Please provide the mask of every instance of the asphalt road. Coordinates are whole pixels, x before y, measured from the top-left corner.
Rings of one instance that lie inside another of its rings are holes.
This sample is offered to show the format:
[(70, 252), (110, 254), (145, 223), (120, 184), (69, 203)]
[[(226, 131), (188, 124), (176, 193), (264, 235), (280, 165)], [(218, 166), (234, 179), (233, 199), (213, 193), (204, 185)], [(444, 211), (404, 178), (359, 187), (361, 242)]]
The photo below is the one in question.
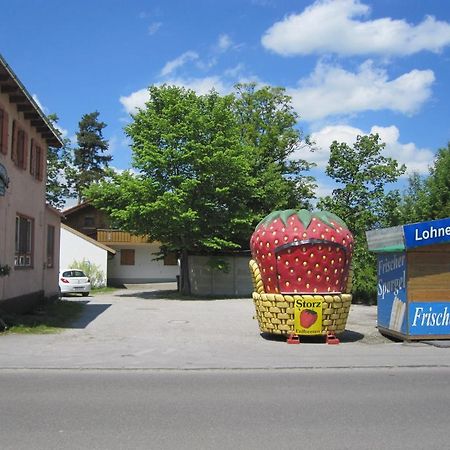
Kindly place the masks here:
[(326, 345), (319, 339), (306, 339), (299, 345), (288, 345), (281, 339), (260, 336), (251, 299), (199, 300), (177, 300), (157, 290), (160, 286), (135, 287), (88, 299), (83, 316), (58, 335), (0, 335), (0, 450), (57, 449), (266, 449), (279, 448), (382, 449), (441, 449), (449, 447), (448, 427), (450, 408), (450, 348), (420, 343), (395, 342), (380, 335), (376, 327), (376, 307), (353, 305), (340, 345)]
[(93, 370), (4, 370), (0, 372), (0, 446), (2, 450), (79, 449), (286, 449), (290, 448), (309, 449), (440, 449), (449, 448), (450, 368), (373, 368), (369, 369), (234, 370), (167, 371)]

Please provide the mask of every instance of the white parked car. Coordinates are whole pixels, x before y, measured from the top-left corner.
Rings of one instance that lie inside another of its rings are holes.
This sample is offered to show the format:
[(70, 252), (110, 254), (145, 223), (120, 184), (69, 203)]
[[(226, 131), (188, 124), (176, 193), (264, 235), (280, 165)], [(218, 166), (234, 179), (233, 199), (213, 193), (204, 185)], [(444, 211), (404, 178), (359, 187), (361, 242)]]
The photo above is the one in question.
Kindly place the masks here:
[(91, 288), (91, 284), (89, 279), (82, 270), (76, 269), (65, 269), (60, 272), (59, 279), (59, 286), (61, 295), (69, 293), (80, 293), (84, 296), (88, 296), (90, 292)]

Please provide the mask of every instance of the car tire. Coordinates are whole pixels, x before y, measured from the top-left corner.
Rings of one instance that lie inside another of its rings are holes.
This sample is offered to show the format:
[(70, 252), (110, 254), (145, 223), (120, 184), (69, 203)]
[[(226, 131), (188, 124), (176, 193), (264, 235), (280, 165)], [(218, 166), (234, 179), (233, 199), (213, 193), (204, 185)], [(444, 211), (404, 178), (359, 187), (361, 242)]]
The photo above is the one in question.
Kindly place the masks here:
[(82, 296), (85, 297), (89, 296), (90, 293), (88, 292), (84, 292), (83, 291)]

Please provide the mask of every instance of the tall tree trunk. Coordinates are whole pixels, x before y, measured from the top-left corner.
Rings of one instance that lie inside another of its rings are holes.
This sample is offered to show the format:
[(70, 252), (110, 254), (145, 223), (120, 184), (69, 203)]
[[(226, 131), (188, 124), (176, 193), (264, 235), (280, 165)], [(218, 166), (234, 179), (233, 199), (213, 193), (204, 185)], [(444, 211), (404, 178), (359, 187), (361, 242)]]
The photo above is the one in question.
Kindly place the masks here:
[(183, 249), (181, 253), (180, 264), (180, 293), (183, 295), (191, 295), (191, 289), (189, 275), (188, 253), (187, 249)]

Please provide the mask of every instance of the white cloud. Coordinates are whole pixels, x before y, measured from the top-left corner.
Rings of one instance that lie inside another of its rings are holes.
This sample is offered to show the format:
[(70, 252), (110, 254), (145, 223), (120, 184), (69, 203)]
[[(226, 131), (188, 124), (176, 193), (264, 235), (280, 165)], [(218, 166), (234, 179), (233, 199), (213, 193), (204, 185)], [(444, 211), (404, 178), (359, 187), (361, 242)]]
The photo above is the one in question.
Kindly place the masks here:
[[(229, 93), (232, 89), (232, 84), (227, 83), (218, 76), (210, 76), (212, 77), (196, 78), (178, 78), (168, 79), (164, 81), (164, 84), (182, 87), (194, 90), (197, 94), (202, 95), (209, 93), (213, 89), (222, 95)], [(133, 114), (137, 112), (139, 108), (144, 108), (149, 98), (149, 94), (148, 89), (141, 89), (126, 96), (121, 96), (119, 100), (127, 113)], [(155, 85), (162, 85), (159, 83)]]
[(34, 101), (38, 106), (41, 110), (43, 112), (46, 114), (48, 113), (46, 108), (43, 106), (38, 97), (36, 94), (32, 94), (32, 98)]
[(120, 138), (116, 135), (112, 135), (108, 140), (108, 151), (112, 154), (116, 152), (121, 142), (121, 138)]
[(227, 50), (231, 47), (232, 43), (232, 41), (228, 34), (223, 34), (221, 35), (220, 35), (218, 40), (217, 47), (219, 51), (223, 52)]
[(72, 147), (74, 147), (78, 146), (78, 141), (77, 136), (76, 134), (72, 134), (72, 135), (68, 137), (69, 140)]
[(429, 166), (432, 165), (435, 155), (431, 150), (424, 148), (419, 148), (413, 143), (402, 144), (399, 140), (400, 134), (398, 128), (394, 126), (386, 127), (373, 126), (370, 133), (378, 133), (382, 142), (386, 143), (385, 155), (393, 158), (406, 165), (408, 173), (416, 172), (427, 175)]
[(154, 22), (150, 24), (148, 28), (148, 33), (149, 35), (153, 35), (161, 28), (162, 24), (162, 22)]
[(318, 200), (319, 199), (323, 197), (330, 196), (331, 196), (334, 189), (336, 188), (337, 184), (335, 183), (329, 183), (325, 182), (322, 180), (316, 180), (317, 184), (317, 186), (315, 190), (315, 194)]
[(395, 79), (389, 80), (386, 71), (380, 68), (376, 68), (371, 61), (367, 61), (358, 68), (357, 72), (350, 72), (340, 67), (322, 63), (318, 63), (313, 73), (307, 78), (300, 80), (299, 87), (287, 89), (288, 94), (292, 96), (292, 103), (295, 109), (304, 120), (318, 120), (328, 116), (351, 114), (369, 110), (375, 111), (386, 109), (407, 114), (414, 114), (431, 95), (431, 86), (435, 79), (433, 71), (429, 70), (413, 70), (400, 76)]
[(198, 60), (196, 63), (196, 67), (197, 67), (203, 71), (207, 71), (211, 69), (213, 67), (217, 65), (217, 58), (213, 57), (206, 60)]
[(223, 81), (220, 76), (209, 76), (211, 77), (197, 78), (177, 78), (166, 80), (165, 84), (178, 86), (183, 87), (194, 90), (197, 94), (202, 95), (209, 93), (212, 89), (216, 90), (220, 94), (226, 94), (231, 90), (231, 86)]
[(76, 198), (65, 198), (65, 203), (62, 209), (62, 211), (69, 209), (77, 205), (78, 203), (78, 199)]
[(284, 55), (333, 53), (343, 55), (365, 55), (369, 54), (388, 55), (410, 55), (424, 50), (438, 52), (450, 44), (450, 23), (439, 21), (431, 16), (425, 17), (422, 22), (417, 25), (412, 25), (403, 20), (397, 20), (387, 17), (374, 20), (362, 20), (370, 14), (370, 7), (357, 0), (318, 0), (301, 13), (289, 15), (269, 28), (262, 38), (263, 46), (277, 53)]
[[(32, 98), (34, 101), (45, 115), (48, 115), (48, 108), (45, 107), (40, 101), (37, 95), (36, 94), (32, 94)], [(68, 134), (68, 130), (67, 130), (62, 127), (57, 123), (52, 123), (53, 127), (58, 130), (61, 134), (61, 138), (66, 138)]]
[(135, 169), (132, 167), (124, 169), (113, 166), (110, 166), (110, 167), (116, 174), (120, 175), (124, 173), (124, 172), (128, 172), (130, 174), (134, 176), (138, 176), (139, 174), (139, 172)]
[(68, 135), (68, 130), (63, 128), (57, 124), (53, 124), (54, 128), (56, 128), (61, 134), (61, 136), (63, 139), (67, 137)]
[(311, 134), (311, 138), (316, 144), (317, 150), (311, 154), (309, 160), (316, 163), (319, 168), (325, 168), (329, 159), (329, 150), (331, 143), (335, 140), (340, 143), (344, 142), (352, 146), (355, 142), (358, 135), (374, 134), (377, 133), (380, 137), (380, 141), (386, 144), (383, 154), (385, 156), (394, 158), (401, 164), (406, 164), (408, 173), (415, 171), (422, 174), (428, 173), (428, 168), (433, 162), (434, 156), (433, 152), (425, 148), (419, 148), (413, 143), (408, 143), (404, 144), (399, 141), (400, 133), (397, 127), (393, 125), (388, 127), (374, 126), (367, 132), (360, 129), (346, 125), (337, 125), (333, 126), (327, 126)]
[(121, 96), (119, 100), (122, 104), (127, 112), (131, 114), (136, 113), (138, 109), (144, 107), (149, 98), (149, 93), (147, 87), (134, 92), (127, 96)]
[(187, 51), (178, 57), (166, 63), (161, 71), (161, 76), (165, 76), (169, 75), (175, 71), (175, 70), (189, 62), (195, 60), (199, 58), (199, 56), (196, 52), (192, 51)]
[(169, 79), (164, 82), (165, 84), (183, 87), (194, 90), (197, 94), (202, 95), (209, 93), (213, 89), (223, 96), (233, 91), (234, 85), (237, 83), (255, 83), (259, 88), (266, 84), (261, 81), (258, 77), (250, 75), (237, 77), (235, 71), (231, 70), (231, 72), (225, 71), (223, 76), (212, 76), (200, 78), (177, 78)]
[(235, 66), (225, 70), (224, 73), (225, 76), (229, 77), (236, 78), (241, 74), (243, 73), (245, 69), (245, 65), (242, 63), (240, 63)]

